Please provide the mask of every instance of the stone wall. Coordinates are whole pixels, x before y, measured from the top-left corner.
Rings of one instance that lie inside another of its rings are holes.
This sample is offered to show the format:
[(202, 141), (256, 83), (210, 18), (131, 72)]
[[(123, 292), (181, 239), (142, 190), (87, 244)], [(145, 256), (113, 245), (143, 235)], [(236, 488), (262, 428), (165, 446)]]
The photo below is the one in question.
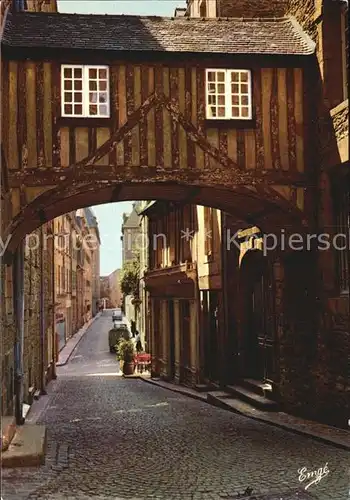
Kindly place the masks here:
[(349, 104), (347, 100), (340, 105), (332, 111), (333, 126), (335, 134), (337, 141), (341, 140), (349, 135)]
[[(349, 296), (339, 296), (336, 283), (335, 268), (335, 250), (321, 251), (309, 265), (295, 263), (288, 276), (297, 273), (304, 278), (304, 286), (295, 278), (294, 299), (289, 295), (294, 292), (285, 284), (285, 308), (293, 303), (297, 313), (304, 304), (309, 304), (304, 313), (304, 321), (295, 323), (292, 310), (285, 314), (283, 333), (281, 340), (281, 380), (280, 391), (287, 410), (335, 425), (346, 426), (350, 410), (349, 362), (350, 336)], [(337, 2), (326, 3), (321, 0), (289, 0), (287, 13), (295, 16), (304, 29), (316, 43), (317, 62), (316, 66), (315, 96), (317, 100), (313, 116), (314, 122), (318, 124), (318, 139), (312, 159), (319, 173), (317, 224), (320, 232), (334, 232), (333, 203), (329, 172), (345, 168), (341, 163), (349, 160), (339, 149), (341, 142), (348, 137), (348, 101), (342, 101), (342, 73), (340, 24), (341, 8)], [(307, 293), (298, 307), (301, 287)]]
[[(30, 396), (29, 392), (30, 388), (40, 389), (41, 383), (42, 370), (46, 373), (52, 360), (53, 338), (53, 310), (52, 306), (53, 296), (53, 250), (52, 252), (53, 240), (49, 236), (51, 230), (49, 225), (45, 224), (43, 228), (43, 235), (44, 245), (27, 245), (25, 253), (25, 267), (24, 284), (25, 296), (24, 359), (24, 396), (30, 404)], [(43, 324), (44, 328), (44, 358), (42, 362), (40, 334), (41, 330), (41, 296), (42, 292), (44, 296)], [(40, 241), (41, 228), (32, 233), (36, 241)], [(41, 283), (41, 265), (43, 265), (43, 283)], [(49, 354), (49, 345), (52, 347)]]
[[(5, 266), (1, 260), (1, 255), (0, 258), (0, 348), (1, 392), (1, 415), (11, 413), (13, 405), (14, 378), (14, 351), (15, 333), (13, 313), (13, 293), (12, 266)], [(6, 185), (6, 167), (5, 162), (1, 161), (0, 166), (1, 173), (0, 184), (0, 236), (4, 235), (4, 230), (9, 223), (11, 216), (11, 208), (10, 195)], [(6, 243), (2, 241), (1, 250), (3, 251), (2, 245)]]

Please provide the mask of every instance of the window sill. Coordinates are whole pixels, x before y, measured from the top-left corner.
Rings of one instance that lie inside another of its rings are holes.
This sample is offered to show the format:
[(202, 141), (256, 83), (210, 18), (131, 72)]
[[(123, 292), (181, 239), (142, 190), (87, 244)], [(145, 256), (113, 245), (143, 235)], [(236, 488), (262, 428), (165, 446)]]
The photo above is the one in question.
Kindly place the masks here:
[(207, 128), (218, 128), (251, 129), (256, 128), (256, 120), (254, 119), (245, 120), (241, 119), (210, 119), (206, 118), (205, 123)]
[(112, 123), (112, 118), (110, 117), (103, 118), (97, 117), (61, 117), (57, 119), (58, 126), (70, 126), (93, 127), (110, 127)]

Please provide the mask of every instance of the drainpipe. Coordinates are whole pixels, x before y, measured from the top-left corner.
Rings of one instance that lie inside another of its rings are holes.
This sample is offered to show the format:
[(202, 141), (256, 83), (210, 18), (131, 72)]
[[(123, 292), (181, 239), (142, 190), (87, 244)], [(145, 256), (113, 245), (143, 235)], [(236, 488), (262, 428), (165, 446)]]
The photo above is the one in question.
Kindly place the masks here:
[(56, 286), (55, 263), (55, 226), (54, 221), (51, 222), (52, 226), (52, 244), (51, 242), (52, 258), (51, 262), (52, 268), (52, 369), (51, 376), (54, 381), (57, 378), (56, 369), (56, 305), (55, 307), (56, 299)]
[(40, 391), (41, 395), (46, 395), (45, 385), (45, 302), (44, 298), (45, 292), (44, 267), (44, 229), (43, 224), (40, 229), (40, 248), (41, 252), (40, 265), (40, 359), (41, 363), (40, 372), (41, 378), (40, 387)]
[(14, 278), (13, 283), (14, 300), (15, 320), (16, 335), (14, 348), (15, 360), (15, 409), (16, 425), (24, 425), (23, 410), (23, 362), (24, 340), (24, 256), (24, 241), (22, 240), (15, 253), (13, 263), (13, 274)]
[(223, 331), (221, 336), (222, 370), (222, 380), (225, 386), (228, 382), (228, 368), (229, 356), (227, 356), (227, 350), (230, 345), (228, 341), (229, 335), (232, 333), (228, 331), (229, 327), (228, 314), (228, 309), (227, 272), (228, 271), (227, 266), (227, 228), (226, 213), (221, 212), (221, 235), (222, 233), (221, 242), (221, 256), (222, 264), (221, 268), (222, 290), (223, 312)]

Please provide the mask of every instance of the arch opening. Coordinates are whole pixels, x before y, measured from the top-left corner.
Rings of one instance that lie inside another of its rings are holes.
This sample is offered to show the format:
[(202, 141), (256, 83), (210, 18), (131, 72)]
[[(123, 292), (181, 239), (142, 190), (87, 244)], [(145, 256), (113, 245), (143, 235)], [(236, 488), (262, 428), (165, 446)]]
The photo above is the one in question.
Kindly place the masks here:
[(263, 232), (267, 233), (271, 232), (278, 235), (285, 231), (304, 233), (307, 225), (301, 212), (283, 198), (278, 196), (272, 197), (268, 191), (251, 186), (242, 186), (230, 187), (209, 185), (205, 182), (170, 182), (148, 180), (144, 182), (112, 182), (108, 180), (85, 182), (77, 182), (69, 186), (65, 182), (51, 189), (46, 189), (41, 193), (33, 192), (33, 199), (28, 203), (14, 216), (5, 232), (3, 240), (6, 244), (5, 257), (5, 262), (9, 262), (20, 241), (28, 234), (47, 222), (65, 213), (90, 206), (122, 201), (142, 200), (149, 201), (156, 200), (185, 205), (189, 203), (196, 205), (208, 206), (223, 211), (234, 217), (237, 223), (237, 228), (242, 229), (255, 225), (259, 226)]

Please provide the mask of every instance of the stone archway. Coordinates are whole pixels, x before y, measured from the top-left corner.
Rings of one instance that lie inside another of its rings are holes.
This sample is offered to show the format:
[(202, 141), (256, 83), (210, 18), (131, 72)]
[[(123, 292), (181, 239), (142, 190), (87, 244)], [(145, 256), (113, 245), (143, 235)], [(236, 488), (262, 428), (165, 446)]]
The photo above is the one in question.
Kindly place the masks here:
[[(89, 182), (74, 181), (74, 175), (72, 179), (73, 185), (64, 182), (51, 189), (43, 189), (35, 188), (29, 202), (24, 206), (10, 222), (4, 233), (3, 240), (6, 244), (6, 253), (8, 261), (20, 242), (26, 235), (39, 227), (44, 223), (60, 215), (79, 208), (106, 203), (139, 199), (148, 200), (161, 200), (210, 206), (221, 210), (231, 215), (239, 222), (241, 227), (249, 227), (253, 224), (259, 225), (264, 232), (273, 232), (279, 235), (287, 227), (293, 232), (303, 233), (307, 226), (303, 213), (280, 195), (271, 196), (271, 189), (267, 190), (261, 186), (250, 185), (234, 186), (223, 183), (213, 183), (204, 174), (202, 179), (193, 180), (189, 174), (181, 180), (175, 180), (174, 174), (170, 172), (164, 179), (160, 180), (156, 178), (136, 178), (132, 181), (123, 182), (120, 178), (112, 180), (107, 176), (104, 180), (99, 173), (96, 177), (93, 173)], [(34, 188), (27, 187), (28, 191)]]

